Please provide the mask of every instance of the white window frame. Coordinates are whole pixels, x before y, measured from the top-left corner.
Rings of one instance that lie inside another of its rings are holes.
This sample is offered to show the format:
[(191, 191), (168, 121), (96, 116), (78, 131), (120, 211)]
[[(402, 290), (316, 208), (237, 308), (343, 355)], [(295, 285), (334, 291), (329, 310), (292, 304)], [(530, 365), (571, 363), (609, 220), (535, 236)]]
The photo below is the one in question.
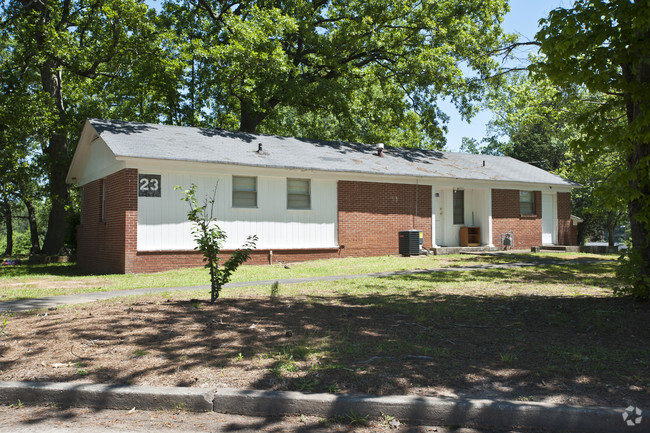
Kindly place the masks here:
[[(535, 195), (534, 191), (525, 191), (519, 190), (519, 197), (520, 215), (536, 215), (535, 202)], [(530, 207), (530, 212), (524, 212), (522, 206), (524, 203), (526, 208)]]
[[(465, 224), (464, 220), (465, 216), (465, 198), (463, 189), (454, 189), (452, 195), (452, 221), (454, 225), (463, 225)], [(462, 208), (461, 221), (457, 223), (456, 216), (456, 193), (462, 193), (462, 197), (461, 208)]]
[[(312, 206), (311, 205), (311, 180), (302, 178), (287, 178), (286, 187), (287, 195), (287, 199), (286, 204), (287, 210), (311, 210)], [(292, 181), (302, 182), (306, 182), (307, 186), (307, 193), (291, 193), (289, 188)], [(307, 207), (291, 207), (290, 204), (291, 200), (290, 199), (291, 196), (307, 197)]]
[[(232, 208), (247, 208), (252, 209), (258, 207), (258, 178), (254, 176), (236, 176), (232, 175)], [(236, 179), (254, 179), (254, 190), (236, 189)], [(238, 196), (251, 194), (251, 192), (254, 196), (254, 205), (241, 205), (241, 203), (237, 203)]]

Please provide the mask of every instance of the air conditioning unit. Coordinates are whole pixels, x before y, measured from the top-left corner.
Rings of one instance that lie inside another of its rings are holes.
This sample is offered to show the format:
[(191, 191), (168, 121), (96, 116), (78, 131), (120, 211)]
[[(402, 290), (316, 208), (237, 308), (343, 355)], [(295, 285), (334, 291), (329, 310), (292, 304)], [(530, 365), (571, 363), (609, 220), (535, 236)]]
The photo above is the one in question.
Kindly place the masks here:
[(419, 230), (410, 230), (406, 231), (399, 231), (399, 253), (404, 256), (420, 255), (423, 241), (423, 232)]

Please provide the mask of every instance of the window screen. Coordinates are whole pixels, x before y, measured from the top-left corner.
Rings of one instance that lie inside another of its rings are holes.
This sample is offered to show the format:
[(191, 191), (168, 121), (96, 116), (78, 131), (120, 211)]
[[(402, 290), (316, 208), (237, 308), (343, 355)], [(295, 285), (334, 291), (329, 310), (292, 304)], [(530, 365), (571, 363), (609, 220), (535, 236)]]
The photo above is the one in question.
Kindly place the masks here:
[(100, 207), (100, 222), (105, 222), (106, 220), (106, 181), (102, 179), (100, 185), (101, 196)]
[(311, 209), (310, 190), (310, 180), (306, 179), (287, 179), (287, 209)]
[(453, 190), (453, 224), (464, 224), (464, 190)]
[(253, 177), (233, 176), (232, 205), (234, 207), (254, 208), (257, 207), (257, 178)]
[(520, 191), (520, 213), (523, 215), (531, 215), (535, 214), (534, 197), (534, 193), (531, 191)]

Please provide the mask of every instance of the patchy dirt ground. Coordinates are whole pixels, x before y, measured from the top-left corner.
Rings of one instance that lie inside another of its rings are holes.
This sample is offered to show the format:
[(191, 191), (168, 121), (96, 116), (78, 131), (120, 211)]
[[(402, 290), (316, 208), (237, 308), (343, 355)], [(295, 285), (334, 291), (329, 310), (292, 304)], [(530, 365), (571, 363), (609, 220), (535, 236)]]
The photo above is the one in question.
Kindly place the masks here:
[(0, 380), (29, 380), (201, 387), (227, 387), (340, 393), (405, 394), (539, 401), (586, 405), (650, 407), (649, 377), (650, 335), (646, 330), (650, 317), (648, 305), (617, 298), (558, 298), (535, 296), (489, 298), (408, 293), (396, 295), (308, 297), (274, 300), (267, 298), (224, 299), (213, 305), (206, 302), (156, 298), (146, 301), (121, 300), (31, 314), (18, 314), (8, 317), (0, 339)]
[(84, 433), (98, 431), (125, 432), (149, 432), (172, 431), (176, 433), (221, 432), (255, 433), (259, 432), (278, 433), (328, 433), (339, 432), (372, 433), (382, 432), (403, 433), (543, 433), (529, 429), (505, 430), (464, 428), (416, 425), (409, 425), (388, 416), (360, 423), (351, 423), (349, 419), (326, 419), (304, 416), (278, 417), (248, 417), (210, 412), (206, 413), (190, 413), (183, 411), (97, 410), (91, 409), (42, 407), (15, 407), (0, 406), (0, 432), (15, 433), (30, 432), (57, 432)]
[(100, 278), (87, 278), (77, 281), (68, 279), (64, 280), (57, 279), (53, 277), (49, 278), (45, 278), (41, 277), (36, 279), (14, 281), (14, 282), (2, 281), (2, 287), (9, 289), (15, 288), (32, 289), (56, 289), (65, 287), (67, 289), (72, 289), (81, 288), (79, 289), (89, 288), (106, 287), (111, 285), (111, 282)]

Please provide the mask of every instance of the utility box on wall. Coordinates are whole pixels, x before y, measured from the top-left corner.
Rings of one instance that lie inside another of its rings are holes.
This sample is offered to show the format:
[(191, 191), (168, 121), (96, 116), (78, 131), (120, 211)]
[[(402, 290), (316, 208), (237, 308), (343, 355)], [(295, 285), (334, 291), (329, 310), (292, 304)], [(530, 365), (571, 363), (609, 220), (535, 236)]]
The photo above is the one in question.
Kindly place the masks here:
[(406, 231), (399, 231), (399, 253), (404, 256), (419, 255), (421, 252), (421, 247), (423, 243), (423, 232), (419, 230), (410, 230)]

